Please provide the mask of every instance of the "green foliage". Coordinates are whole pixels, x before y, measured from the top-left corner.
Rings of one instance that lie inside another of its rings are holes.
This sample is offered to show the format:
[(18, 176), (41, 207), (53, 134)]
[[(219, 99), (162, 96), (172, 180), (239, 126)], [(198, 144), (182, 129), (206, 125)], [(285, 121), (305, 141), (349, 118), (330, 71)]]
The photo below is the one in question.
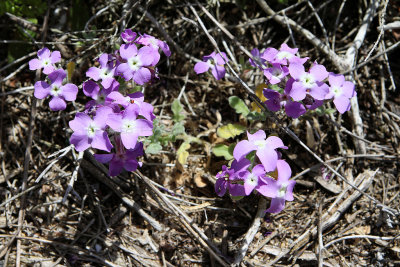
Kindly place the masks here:
[(250, 111), (247, 106), (243, 100), (236, 96), (231, 96), (228, 101), (230, 106), (235, 109), (236, 113), (241, 114), (244, 116), (247, 116), (250, 112)]
[[(164, 125), (156, 118), (153, 122), (153, 135), (149, 137), (146, 141), (147, 147), (145, 153), (156, 154), (160, 152), (163, 146), (167, 146), (169, 142), (175, 142), (178, 136), (186, 136), (184, 124), (183, 120), (185, 119), (185, 115), (183, 113), (183, 107), (179, 101), (179, 100), (175, 99), (171, 106), (171, 110), (173, 114), (172, 119), (174, 123), (171, 129), (166, 129)], [(183, 161), (186, 149), (181, 151), (182, 156), (180, 158)], [(179, 154), (177, 159), (179, 160)]]
[(336, 110), (332, 108), (325, 108), (325, 106), (321, 106), (317, 108), (313, 111), (319, 116), (323, 116), (326, 115), (333, 114)]
[(173, 113), (173, 117), (172, 118), (174, 122), (180, 122), (184, 120), (185, 119), (185, 115), (183, 113), (182, 115), (183, 107), (178, 99), (175, 99), (172, 104), (171, 108)]
[(228, 146), (224, 144), (217, 144), (213, 149), (212, 151), (215, 156), (219, 157), (223, 157), (227, 160), (229, 160), (233, 159), (233, 152), (235, 145), (236, 144), (232, 144)]
[(41, 16), (46, 12), (47, 8), (47, 1), (37, 0), (1, 0), (0, 3), (0, 15), (2, 15), (6, 12), (8, 12), (17, 16), (23, 17), (26, 18), (37, 18)]

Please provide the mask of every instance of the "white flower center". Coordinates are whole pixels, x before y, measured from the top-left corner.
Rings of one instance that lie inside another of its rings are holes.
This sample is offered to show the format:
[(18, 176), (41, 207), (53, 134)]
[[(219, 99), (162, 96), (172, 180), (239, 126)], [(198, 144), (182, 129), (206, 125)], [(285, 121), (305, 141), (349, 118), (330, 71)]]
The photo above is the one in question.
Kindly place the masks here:
[(100, 74), (101, 75), (99, 75), (101, 79), (105, 79), (106, 78), (111, 77), (113, 76), (111, 72), (110, 73), (108, 68), (104, 68), (106, 69), (101, 69)]
[(339, 96), (342, 95), (342, 89), (341, 87), (333, 86), (331, 90), (332, 90), (332, 91), (336, 98), (337, 97)]
[(258, 177), (251, 173), (250, 173), (248, 177), (246, 179), (246, 183), (247, 183), (253, 186), (257, 186), (258, 184)]
[(280, 198), (284, 198), (286, 194), (288, 184), (287, 183), (283, 183), (285, 184), (282, 184), (278, 192), (278, 197)]
[(259, 149), (263, 149), (266, 145), (266, 140), (256, 140), (258, 141), (254, 141), (254, 143)]
[(122, 132), (127, 133), (131, 133), (135, 131), (136, 127), (136, 121), (134, 120), (124, 120), (123, 123), (122, 128)]
[(50, 94), (53, 96), (57, 97), (62, 93), (62, 89), (59, 87), (55, 85), (53, 85), (51, 91), (50, 89)]
[(310, 74), (309, 73), (305, 73), (300, 79), (302, 83), (305, 88), (309, 89), (315, 86), (315, 81), (314, 77)]
[(290, 53), (286, 51), (282, 51), (277, 54), (277, 58), (280, 60), (285, 59), (289, 59), (294, 56), (293, 55), (293, 54)]
[(131, 69), (131, 70), (136, 71), (142, 67), (142, 63), (138, 57), (133, 57), (128, 60), (128, 64)]
[(209, 66), (210, 67), (214, 67), (215, 64), (214, 63), (212, 59), (208, 59), (207, 62), (207, 63)]
[(98, 130), (100, 130), (100, 128), (93, 122), (92, 122), (86, 127), (87, 135), (89, 138), (93, 138)]
[(42, 62), (43, 66), (45, 67), (50, 65), (51, 64), (49, 59), (44, 59)]

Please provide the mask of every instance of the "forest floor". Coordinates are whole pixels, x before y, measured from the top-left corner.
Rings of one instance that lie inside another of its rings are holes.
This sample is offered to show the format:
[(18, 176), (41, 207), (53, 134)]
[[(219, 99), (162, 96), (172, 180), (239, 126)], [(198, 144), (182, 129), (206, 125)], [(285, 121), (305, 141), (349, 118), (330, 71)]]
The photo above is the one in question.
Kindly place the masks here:
[[(0, 52), (1, 107), (0, 130), (0, 266), (316, 266), (400, 266), (400, 187), (399, 163), (400, 119), (400, 96), (398, 86), (400, 81), (399, 18), (400, 4), (395, 1), (252, 1), (57, 1), (32, 23), (21, 15), (3, 14), (0, 18), (2, 48)], [(173, 126), (172, 101), (179, 99), (183, 107), (186, 135), (167, 142), (159, 153), (142, 156), (143, 166), (135, 173), (125, 172), (116, 177), (108, 177), (106, 166), (96, 162), (89, 151), (80, 154), (68, 143), (71, 132), (68, 123), (84, 106), (87, 98), (80, 92), (76, 101), (64, 111), (54, 112), (49, 109), (48, 100), (34, 100), (35, 72), (28, 70), (28, 62), (42, 45), (62, 53), (64, 69), (69, 61), (76, 63), (72, 79), (78, 85), (87, 79), (84, 74), (99, 54), (112, 52), (121, 32), (125, 28), (152, 35), (168, 43), (173, 53), (168, 59), (163, 55), (158, 66), (159, 79), (145, 88), (145, 99), (152, 104), (160, 126), (170, 130)], [(357, 97), (352, 103), (352, 109), (344, 114), (310, 112), (294, 121), (281, 113), (276, 113), (277, 121), (268, 113), (266, 121), (248, 120), (233, 111), (228, 102), (229, 97), (238, 96), (251, 108), (251, 95), (229, 69), (225, 78), (218, 81), (209, 74), (196, 75), (193, 69), (195, 63), (215, 50), (211, 36), (220, 50), (226, 52), (240, 78), (252, 89), (263, 82), (262, 72), (242, 69), (240, 63), (249, 61), (246, 53), (254, 48), (280, 47), (282, 43), (298, 48), (299, 55), (324, 65), (330, 71), (344, 74), (356, 84)], [(245, 134), (225, 140), (217, 135), (218, 127), (236, 122), (250, 129), (263, 129), (268, 134), (278, 134), (288, 148), (281, 155), (290, 165), (296, 183), (293, 200), (278, 214), (265, 213), (269, 200), (254, 194), (236, 201), (227, 196), (218, 197), (214, 191), (215, 176), (228, 161), (213, 154), (212, 149), (218, 144), (233, 144), (245, 138)], [(178, 160), (178, 150), (188, 135), (199, 141), (187, 146), (188, 158), (183, 166)], [(297, 138), (285, 132), (288, 127)], [(332, 174), (329, 168), (336, 170), (340, 175)]]

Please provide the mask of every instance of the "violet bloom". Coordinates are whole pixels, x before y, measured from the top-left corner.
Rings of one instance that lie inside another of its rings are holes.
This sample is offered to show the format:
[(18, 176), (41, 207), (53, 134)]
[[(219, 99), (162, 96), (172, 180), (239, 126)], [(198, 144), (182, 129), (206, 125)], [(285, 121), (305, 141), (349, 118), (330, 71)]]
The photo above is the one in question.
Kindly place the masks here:
[(108, 116), (107, 123), (113, 130), (120, 133), (122, 142), (126, 149), (134, 149), (136, 145), (139, 136), (151, 136), (153, 132), (152, 133), (153, 126), (152, 122), (144, 119), (137, 119), (139, 112), (139, 105), (133, 104), (127, 107), (122, 114), (111, 114)]
[(147, 119), (147, 120), (152, 121), (156, 118), (153, 112), (154, 108), (150, 103), (144, 102), (144, 97), (143, 93), (139, 92), (136, 92), (132, 94), (128, 94), (127, 96), (124, 96), (120, 93), (116, 91), (115, 92), (111, 92), (107, 97), (107, 101), (110, 103), (114, 104), (118, 104), (126, 108), (130, 105), (135, 104), (139, 106), (139, 113), (138, 115), (142, 116)]
[(278, 178), (277, 180), (267, 177), (265, 179), (268, 184), (267, 186), (263, 187), (263, 192), (265, 196), (272, 198), (270, 207), (265, 211), (272, 213), (278, 213), (284, 209), (285, 205), (285, 201), (293, 201), (294, 197), (293, 196), (293, 189), (296, 183), (296, 180), (289, 180), (291, 176), (291, 169), (289, 165), (286, 161), (282, 160), (278, 160), (277, 164)]
[(142, 166), (142, 163), (137, 160), (137, 157), (143, 156), (143, 143), (139, 142), (136, 145), (134, 149), (125, 150), (121, 142), (121, 138), (119, 136), (115, 136), (116, 148), (116, 153), (104, 154), (93, 154), (96, 160), (102, 163), (109, 163), (109, 176), (115, 176), (119, 175), (124, 168), (127, 171), (132, 172), (136, 170), (137, 168)]
[(293, 83), (290, 95), (295, 101), (300, 101), (304, 99), (307, 94), (318, 100), (323, 100), (329, 91), (329, 86), (322, 81), (329, 75), (324, 66), (316, 63), (310, 68), (309, 72), (305, 72), (304, 65), (297, 63), (293, 63), (289, 65), (289, 69), (290, 75), (297, 80)]
[(133, 43), (137, 36), (137, 34), (130, 29), (126, 29), (125, 31), (121, 33), (121, 37), (124, 42), (127, 43)]
[(282, 66), (279, 64), (273, 63), (271, 68), (268, 68), (264, 70), (264, 74), (268, 80), (270, 84), (277, 84), (281, 82), (283, 78), (289, 74), (289, 70), (286, 66)]
[(35, 90), (34, 91), (34, 96), (39, 99), (43, 99), (50, 95), (52, 98), (49, 103), (50, 109), (54, 111), (63, 110), (66, 108), (66, 101), (75, 101), (78, 91), (78, 87), (74, 84), (70, 83), (63, 85), (63, 82), (66, 77), (66, 73), (63, 69), (59, 69), (47, 75), (52, 84), (49, 84), (44, 81), (37, 81), (34, 86)]
[(263, 164), (259, 164), (255, 166), (254, 167), (251, 172), (247, 171), (246, 170), (244, 174), (242, 177), (244, 181), (244, 185), (245, 195), (250, 195), (253, 190), (257, 190), (260, 193), (264, 195), (263, 190), (267, 184), (264, 179), (265, 177), (265, 172), (266, 174)]
[(86, 105), (85, 104), (85, 109), (89, 109), (92, 107), (105, 106), (109, 104), (106, 100), (108, 95), (112, 92), (117, 91), (118, 91), (119, 87), (119, 83), (115, 80), (111, 83), (110, 87), (106, 89), (105, 88), (101, 88), (98, 84), (91, 80), (90, 80), (83, 83), (83, 93), (87, 96), (92, 98), (93, 100), (88, 101)]
[(136, 43), (151, 47), (155, 49), (157, 52), (161, 47), (161, 49), (168, 58), (171, 54), (170, 48), (169, 47), (167, 43), (158, 39), (153, 36), (146, 34), (142, 35), (136, 40)]
[(298, 48), (290, 48), (287, 44), (283, 43), (280, 48), (279, 50), (278, 50), (274, 48), (267, 48), (263, 54), (262, 57), (269, 62), (273, 64), (287, 65), (290, 63), (296, 63), (303, 64), (309, 59), (307, 58), (302, 58), (295, 56), (296, 52), (297, 54)]
[(96, 81), (101, 80), (101, 83), (104, 88), (109, 88), (115, 79), (114, 78), (115, 67), (113, 67), (113, 63), (111, 60), (111, 56), (107, 54), (103, 54), (99, 57), (98, 61), (100, 64), (100, 68), (94, 67), (90, 67), (88, 71), (86, 72), (86, 76), (91, 78)]
[(43, 73), (48, 75), (49, 74), (55, 70), (54, 64), (60, 61), (61, 59), (61, 55), (59, 51), (50, 52), (49, 48), (43, 47), (45, 48), (40, 49), (37, 53), (38, 58), (33, 59), (29, 61), (29, 69), (31, 70), (35, 70), (43, 68)]
[(326, 99), (334, 98), (333, 102), (338, 111), (342, 114), (350, 109), (350, 98), (356, 96), (355, 87), (354, 83), (345, 80), (344, 76), (339, 74), (329, 73), (329, 83), (330, 85), (329, 92), (326, 96)]
[(252, 49), (251, 53), (254, 59), (254, 60), (251, 58), (249, 58), (250, 65), (254, 67), (259, 67), (257, 68), (263, 69), (265, 66), (266, 59), (262, 58), (262, 54), (260, 53), (259, 49), (255, 48), (253, 49)]
[(211, 68), (212, 75), (218, 80), (222, 79), (225, 75), (226, 70), (225, 72), (224, 64), (229, 60), (224, 52), (221, 52), (221, 54), (214, 52), (210, 53), (212, 54), (203, 57), (203, 62), (199, 62), (195, 64), (194, 69), (196, 73), (196, 74), (200, 74), (206, 72)]
[(278, 152), (275, 150), (278, 148), (282, 148), (287, 149), (280, 138), (275, 136), (271, 136), (266, 139), (266, 135), (264, 131), (260, 130), (255, 133), (251, 134), (247, 131), (248, 140), (243, 140), (238, 143), (234, 149), (233, 155), (236, 160), (242, 160), (246, 155), (252, 151), (256, 151), (256, 155), (264, 166), (265, 170), (268, 172), (272, 171), (276, 168), (276, 164), (278, 159)]
[(240, 183), (243, 182), (242, 177), (251, 163), (249, 159), (244, 158), (240, 160), (234, 160), (229, 169), (226, 165), (222, 166), (222, 171), (216, 175), (217, 180), (215, 184), (215, 192), (221, 197), (226, 194), (227, 188), (232, 196), (245, 196), (245, 191), (244, 186)]
[(157, 57), (158, 54), (159, 53), (152, 48), (148, 47), (143, 47), (138, 50), (135, 44), (126, 44), (121, 46), (120, 50), (120, 57), (127, 62), (121, 64), (117, 67), (116, 72), (121, 74), (123, 78), (127, 81), (133, 79), (137, 84), (142, 85), (150, 81), (152, 76), (150, 70), (146, 66), (152, 65), (155, 57)]
[(287, 115), (292, 118), (297, 118), (304, 114), (306, 111), (305, 107), (301, 103), (293, 101), (292, 101), (290, 97), (286, 91), (286, 88), (284, 94), (280, 94), (280, 93), (274, 90), (270, 89), (264, 89), (263, 92), (264, 96), (268, 99), (265, 102), (265, 103), (268, 109), (273, 112), (279, 111), (281, 108), (283, 106)]
[(96, 115), (92, 118), (88, 115), (84, 113), (77, 113), (74, 119), (68, 123), (70, 127), (74, 132), (70, 139), (70, 143), (74, 145), (77, 151), (83, 151), (91, 147), (110, 152), (112, 145), (106, 131), (106, 119), (108, 115), (112, 113), (112, 109), (108, 107), (102, 107), (96, 110)]

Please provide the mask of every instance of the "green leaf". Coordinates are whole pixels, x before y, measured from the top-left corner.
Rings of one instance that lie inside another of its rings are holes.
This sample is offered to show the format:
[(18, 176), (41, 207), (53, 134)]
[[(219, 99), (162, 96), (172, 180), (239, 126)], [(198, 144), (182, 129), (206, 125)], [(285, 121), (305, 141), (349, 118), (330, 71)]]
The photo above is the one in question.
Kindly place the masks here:
[(172, 135), (176, 136), (182, 134), (186, 133), (185, 132), (185, 128), (182, 123), (175, 123), (173, 126), (172, 131)]
[(171, 109), (173, 113), (173, 118), (172, 118), (174, 122), (179, 122), (185, 119), (185, 115), (183, 113), (182, 115), (183, 107), (178, 99), (175, 99), (172, 104)]
[(233, 152), (235, 145), (236, 144), (232, 144), (229, 146), (222, 144), (217, 144), (213, 149), (212, 151), (215, 156), (219, 157), (223, 157), (227, 160), (229, 160), (233, 159)]
[(250, 112), (247, 116), (248, 119), (252, 121), (265, 121), (266, 119), (266, 114), (264, 113), (260, 113), (255, 111), (251, 111), (253, 112)]
[(239, 135), (245, 131), (246, 127), (242, 125), (238, 124), (228, 124), (217, 129), (217, 135), (222, 138), (227, 139)]
[(162, 149), (162, 147), (160, 143), (152, 143), (148, 145), (145, 151), (145, 153), (152, 154), (158, 154)]
[(186, 151), (191, 147), (190, 144), (191, 143), (185, 142), (183, 143), (182, 143), (177, 152), (177, 156), (178, 162), (182, 165), (186, 164), (189, 153)]
[(244, 102), (243, 100), (236, 96), (233, 96), (229, 97), (229, 105), (233, 108), (235, 109), (236, 113), (241, 114), (244, 116), (247, 116), (250, 111), (247, 106)]

